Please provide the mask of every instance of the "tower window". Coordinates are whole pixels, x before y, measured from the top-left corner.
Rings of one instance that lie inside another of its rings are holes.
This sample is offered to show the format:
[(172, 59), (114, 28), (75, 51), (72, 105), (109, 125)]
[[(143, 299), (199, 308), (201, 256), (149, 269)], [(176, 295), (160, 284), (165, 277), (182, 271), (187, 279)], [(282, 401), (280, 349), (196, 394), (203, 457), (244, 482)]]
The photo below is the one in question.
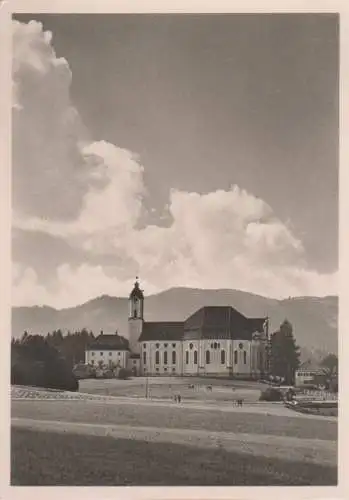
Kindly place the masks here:
[(176, 351), (173, 351), (172, 354), (172, 364), (176, 364)]
[(158, 348), (159, 350), (160, 345), (158, 342), (156, 345), (157, 350)]
[(192, 351), (193, 347), (193, 343), (190, 343), (189, 347)]
[(210, 364), (210, 353), (208, 349), (205, 354), (205, 356), (206, 364)]
[(189, 353), (187, 350), (185, 354), (186, 355), (185, 357), (186, 359), (185, 358), (186, 364), (189, 364)]
[(176, 346), (176, 344), (174, 343), (172, 343), (172, 347), (175, 348)]
[(221, 364), (225, 364), (225, 360), (226, 358), (225, 354), (225, 350), (221, 350)]
[(247, 354), (245, 350), (244, 349), (243, 356), (244, 360), (244, 364), (248, 363), (247, 362)]
[(214, 349), (217, 349), (218, 345), (216, 341), (214, 344)]
[(164, 345), (164, 348), (167, 348), (168, 346), (168, 344), (166, 342)]
[(237, 364), (238, 362), (238, 351), (236, 350), (234, 350), (234, 364)]
[(143, 363), (145, 366), (146, 362), (146, 354), (148, 353), (144, 352), (143, 353)]
[(146, 349), (146, 343), (144, 343), (143, 346), (144, 349)]
[(198, 353), (195, 349), (194, 354), (194, 364), (197, 364), (198, 362)]
[(164, 353), (164, 364), (166, 364), (167, 366), (168, 360), (168, 354), (166, 350)]
[(160, 358), (159, 351), (156, 351), (155, 356), (155, 364), (160, 364)]

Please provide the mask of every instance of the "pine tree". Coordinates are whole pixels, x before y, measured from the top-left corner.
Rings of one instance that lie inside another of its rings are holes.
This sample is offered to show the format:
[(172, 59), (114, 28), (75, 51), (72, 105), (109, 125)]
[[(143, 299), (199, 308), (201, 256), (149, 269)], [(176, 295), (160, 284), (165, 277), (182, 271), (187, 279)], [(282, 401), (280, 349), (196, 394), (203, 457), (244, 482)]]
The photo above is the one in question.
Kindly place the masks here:
[(299, 348), (296, 344), (291, 323), (286, 318), (278, 330), (272, 334), (271, 338), (270, 367), (271, 375), (283, 378), (286, 384), (293, 384), (295, 372), (299, 366), (300, 362), (299, 359), (300, 355)]

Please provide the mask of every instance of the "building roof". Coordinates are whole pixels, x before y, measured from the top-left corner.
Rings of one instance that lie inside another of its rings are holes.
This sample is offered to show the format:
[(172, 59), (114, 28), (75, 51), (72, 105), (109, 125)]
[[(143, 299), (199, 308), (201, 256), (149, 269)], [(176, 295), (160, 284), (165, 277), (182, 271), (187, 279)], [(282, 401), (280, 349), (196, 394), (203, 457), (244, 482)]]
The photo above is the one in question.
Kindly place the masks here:
[(178, 341), (183, 339), (183, 322), (144, 322), (142, 332), (139, 338), (139, 342), (156, 340), (163, 341)]
[(230, 306), (204, 306), (193, 314), (184, 322), (144, 322), (142, 333), (139, 338), (139, 342), (146, 341), (177, 341), (185, 339), (209, 339), (220, 338), (250, 340), (255, 332), (263, 332), (263, 326), (266, 318), (247, 318)]
[(113, 334), (107, 334), (101, 333), (95, 340), (86, 347), (86, 350), (107, 350), (111, 351), (116, 350), (116, 351), (129, 350), (129, 343), (127, 339), (122, 336), (118, 335), (117, 333)]
[(300, 365), (296, 371), (298, 372), (305, 371), (313, 372), (318, 373), (324, 373), (325, 371), (323, 367), (318, 364), (311, 362), (311, 360), (307, 360)]
[(198, 310), (187, 319), (184, 324), (184, 338), (192, 339), (199, 338), (221, 338), (232, 339), (251, 340), (253, 332), (263, 332), (263, 325), (266, 318), (247, 318), (231, 306), (205, 306)]

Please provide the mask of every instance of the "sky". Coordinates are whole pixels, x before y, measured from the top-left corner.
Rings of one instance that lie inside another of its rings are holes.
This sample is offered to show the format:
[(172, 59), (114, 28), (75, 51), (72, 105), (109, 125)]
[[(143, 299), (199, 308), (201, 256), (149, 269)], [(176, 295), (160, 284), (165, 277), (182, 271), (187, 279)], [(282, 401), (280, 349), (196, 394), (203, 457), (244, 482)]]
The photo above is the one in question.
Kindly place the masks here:
[(16, 15), (13, 21), (12, 253), (13, 259), (13, 305), (47, 304), (59, 308), (73, 306), (103, 294), (126, 297), (138, 275), (147, 294), (178, 286), (238, 289), (276, 298), (309, 295), (337, 294), (338, 242), (338, 24), (336, 15), (307, 14), (263, 15), (35, 15)]

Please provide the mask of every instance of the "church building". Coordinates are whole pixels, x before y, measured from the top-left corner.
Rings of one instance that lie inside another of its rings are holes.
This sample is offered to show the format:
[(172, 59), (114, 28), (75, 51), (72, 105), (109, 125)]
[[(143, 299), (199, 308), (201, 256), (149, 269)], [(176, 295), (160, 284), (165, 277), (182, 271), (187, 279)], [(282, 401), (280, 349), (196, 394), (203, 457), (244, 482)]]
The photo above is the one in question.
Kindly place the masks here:
[(227, 376), (235, 378), (258, 379), (267, 371), (268, 318), (247, 318), (231, 306), (204, 306), (183, 321), (148, 322), (144, 320), (144, 295), (137, 280), (129, 297), (129, 355), (130, 359), (140, 359), (137, 368), (138, 375), (181, 376)]

